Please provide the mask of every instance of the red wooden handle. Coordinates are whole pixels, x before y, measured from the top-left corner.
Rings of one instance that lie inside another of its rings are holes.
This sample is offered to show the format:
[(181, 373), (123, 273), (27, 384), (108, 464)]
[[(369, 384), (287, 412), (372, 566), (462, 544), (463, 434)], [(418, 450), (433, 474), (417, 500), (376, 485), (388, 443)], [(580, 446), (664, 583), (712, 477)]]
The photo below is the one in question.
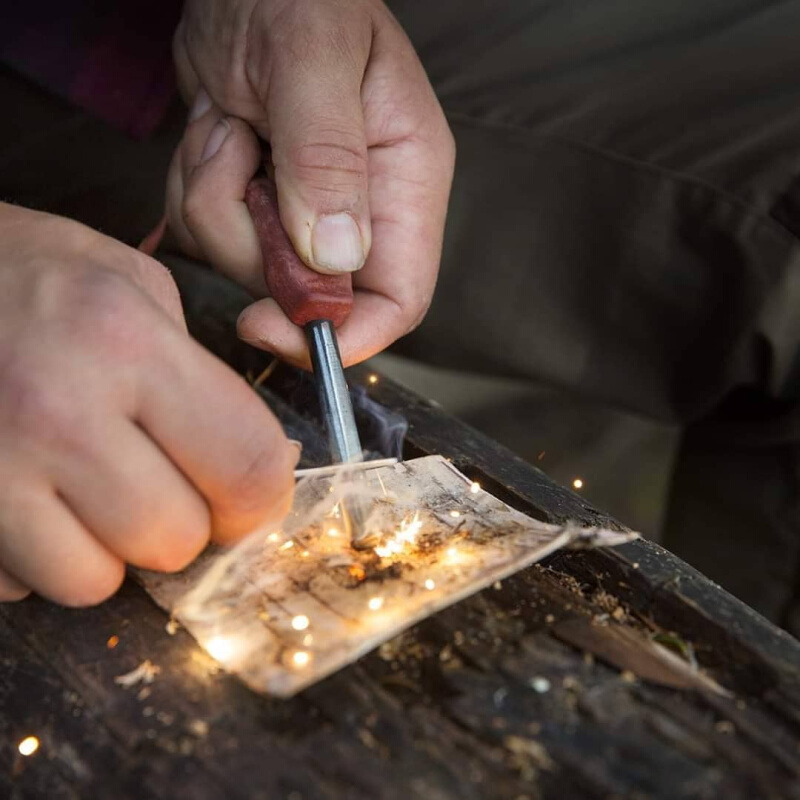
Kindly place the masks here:
[(334, 275), (323, 275), (307, 267), (296, 253), (290, 240), (281, 223), (279, 215), (276, 186), (270, 178), (262, 175), (253, 179), (247, 187), (245, 200), (255, 225), (260, 243), (265, 277), (269, 292), (292, 322), (301, 327), (311, 321), (320, 319), (331, 320), (335, 327), (341, 325), (350, 313), (353, 302), (352, 278), (350, 274)]

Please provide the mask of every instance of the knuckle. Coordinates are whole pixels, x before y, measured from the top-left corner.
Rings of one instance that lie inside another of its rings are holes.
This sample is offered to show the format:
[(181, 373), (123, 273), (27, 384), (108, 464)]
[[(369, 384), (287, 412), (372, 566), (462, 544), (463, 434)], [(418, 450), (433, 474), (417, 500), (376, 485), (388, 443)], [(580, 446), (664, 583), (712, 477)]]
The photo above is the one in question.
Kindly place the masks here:
[(103, 238), (98, 232), (87, 226), (66, 218), (46, 214), (42, 214), (37, 223), (38, 240), (52, 241), (57, 242), (62, 252), (72, 255), (83, 256), (90, 255)]
[(410, 315), (408, 325), (405, 331), (405, 334), (411, 333), (421, 325), (425, 318), (429, 309), (430, 304), (428, 301), (425, 305), (418, 309)]
[(30, 590), (20, 587), (2, 586), (4, 587), (0, 587), (0, 603), (7, 602), (18, 602), (24, 599), (30, 595)]
[(78, 432), (75, 404), (44, 375), (37, 369), (33, 368), (20, 357), (14, 363), (7, 366), (3, 374), (2, 405), (2, 415), (6, 426), (15, 431), (20, 441), (56, 443), (66, 440), (78, 445), (81, 438)]
[(410, 333), (418, 328), (425, 318), (431, 305), (433, 297), (432, 292), (420, 291), (401, 304), (401, 312), (402, 316), (406, 321), (406, 326), (403, 335)]
[(291, 499), (293, 487), (293, 477), (289, 455), (273, 449), (261, 448), (246, 461), (229, 482), (225, 496), (213, 506), (218, 528), (225, 534), (237, 535), (248, 532), (268, 516), (286, 510)]
[(367, 181), (368, 165), (366, 146), (358, 133), (329, 128), (317, 131), (317, 141), (297, 144), (290, 150), (289, 159), (292, 167), (301, 183), (316, 190), (340, 194), (344, 192), (363, 191)]
[(190, 564), (202, 551), (206, 542), (205, 538), (196, 537), (193, 542), (186, 536), (173, 534), (157, 548), (151, 556), (142, 562), (142, 566), (153, 571), (168, 573), (180, 572)]
[(192, 180), (185, 187), (180, 210), (183, 223), (190, 232), (196, 234), (197, 230), (202, 230), (207, 221), (214, 217), (214, 198), (205, 191), (205, 183), (200, 180)]
[[(275, 56), (286, 60), (295, 67), (319, 68), (321, 62), (334, 68), (338, 65), (362, 67), (368, 58), (372, 40), (372, 23), (370, 15), (350, 4), (324, 6), (315, 0), (295, 0), (284, 6), (270, 27)], [(309, 53), (313, 54), (313, 59), (309, 60)]]
[(172, 573), (181, 571), (189, 565), (204, 549), (209, 539), (209, 523), (207, 515), (204, 520), (196, 519), (192, 521), (188, 515), (171, 526), (164, 536), (160, 537), (152, 549), (153, 551), (142, 566), (159, 572)]
[(229, 488), (231, 501), (240, 513), (246, 513), (259, 509), (262, 505), (269, 486), (275, 472), (274, 457), (273, 453), (265, 449), (259, 449), (249, 460), (245, 461), (233, 478)]
[(114, 595), (120, 587), (124, 579), (125, 569), (123, 562), (116, 560), (85, 574), (80, 575), (78, 579), (72, 580), (68, 585), (57, 590), (51, 594), (52, 599), (62, 605), (73, 608), (89, 607), (98, 605)]
[(136, 275), (138, 285), (163, 308), (167, 309), (170, 313), (182, 315), (182, 305), (179, 291), (176, 283), (169, 270), (162, 264), (154, 259), (139, 253), (134, 253), (132, 266)]
[(410, 321), (406, 329), (405, 334), (408, 334), (414, 331), (421, 325), (424, 320), (428, 310), (428, 305), (410, 318)]
[(148, 341), (147, 332), (151, 326), (143, 319), (144, 307), (131, 280), (126, 276), (111, 270), (97, 269), (86, 273), (76, 281), (69, 323), (70, 332), (78, 341), (86, 346), (107, 351), (116, 360), (128, 361), (143, 356), (142, 348)]
[(116, 555), (135, 566), (159, 572), (171, 573), (182, 570), (200, 553), (208, 541), (210, 524), (208, 507), (194, 489), (180, 481), (175, 483), (174, 478), (160, 472), (158, 478), (133, 481), (118, 488), (124, 497), (124, 506), (120, 503), (120, 517), (125, 521), (117, 525), (112, 547)]

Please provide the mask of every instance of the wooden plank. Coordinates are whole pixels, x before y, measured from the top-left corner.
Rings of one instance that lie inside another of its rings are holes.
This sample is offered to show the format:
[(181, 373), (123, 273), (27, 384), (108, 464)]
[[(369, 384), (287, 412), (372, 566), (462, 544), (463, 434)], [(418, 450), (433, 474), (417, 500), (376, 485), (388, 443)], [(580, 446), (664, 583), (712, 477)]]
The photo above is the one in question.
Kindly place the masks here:
[[(580, 552), (556, 556), (429, 618), (380, 650), (287, 702), (257, 696), (215, 668), (184, 631), (168, 635), (165, 616), (137, 586), (128, 583), (114, 600), (95, 609), (67, 611), (34, 599), (0, 610), (0, 798), (218, 798), (370, 798), (588, 798), (800, 798), (800, 696), (797, 691), (800, 646), (664, 550), (642, 541), (611, 552)], [(367, 386), (371, 395), (410, 418), (408, 456), (439, 451), (509, 504), (548, 522), (574, 518), (585, 524), (612, 524), (607, 518), (527, 464), (508, 458), (507, 451), (388, 381), (371, 386), (357, 370), (350, 378)], [(729, 699), (659, 687), (633, 679), (551, 636), (551, 627), (574, 618), (593, 619), (606, 615), (644, 635), (664, 629), (692, 645), (702, 667), (734, 696)], [(229, 335), (238, 309), (213, 277), (199, 299), (184, 282), (184, 295), (202, 319), (191, 324), (243, 369), (258, 370), (267, 360)], [(273, 375), (264, 390), (274, 410), (305, 444), (304, 467), (324, 463), (324, 438), (312, 419), (287, 405), (280, 375)], [(113, 679), (148, 659), (162, 668), (146, 697), (117, 685)], [(41, 738), (40, 752), (22, 762), (15, 744), (31, 733)], [(120, 636), (116, 649), (105, 646), (110, 635)]]

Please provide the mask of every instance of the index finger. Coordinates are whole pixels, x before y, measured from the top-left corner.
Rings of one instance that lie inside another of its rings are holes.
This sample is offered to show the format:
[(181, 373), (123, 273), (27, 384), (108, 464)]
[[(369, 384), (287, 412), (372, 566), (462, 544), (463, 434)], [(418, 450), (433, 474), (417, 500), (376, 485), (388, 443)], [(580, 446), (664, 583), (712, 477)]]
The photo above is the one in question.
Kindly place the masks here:
[(209, 504), (212, 520), (212, 538), (219, 542), (231, 541), (263, 525), (278, 524), (289, 510), (294, 487), (293, 470), (299, 458), (299, 449), (288, 441), (279, 422), (245, 381), (197, 343), (174, 332), (169, 342), (164, 335), (161, 357), (153, 360), (141, 379), (136, 420), (195, 486)]

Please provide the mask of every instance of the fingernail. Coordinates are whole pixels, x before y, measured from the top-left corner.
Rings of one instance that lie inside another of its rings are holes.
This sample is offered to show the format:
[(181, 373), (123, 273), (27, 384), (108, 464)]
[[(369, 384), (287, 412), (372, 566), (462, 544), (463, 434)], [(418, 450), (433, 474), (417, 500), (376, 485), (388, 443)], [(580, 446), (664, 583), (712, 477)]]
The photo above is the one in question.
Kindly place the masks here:
[(203, 149), (200, 162), (202, 164), (212, 158), (218, 151), (231, 131), (231, 127), (227, 120), (221, 119), (213, 128), (210, 133)]
[(197, 93), (189, 114), (189, 123), (203, 116), (210, 108), (213, 102), (205, 89), (201, 87)]
[(320, 217), (315, 224), (312, 233), (312, 256), (316, 265), (338, 272), (352, 272), (363, 266), (365, 257), (361, 233), (355, 220), (348, 213), (339, 213)]
[(297, 452), (297, 457), (295, 463), (295, 467), (299, 462), (302, 454), (303, 446), (301, 442), (297, 440), (289, 439), (289, 444), (295, 448)]

